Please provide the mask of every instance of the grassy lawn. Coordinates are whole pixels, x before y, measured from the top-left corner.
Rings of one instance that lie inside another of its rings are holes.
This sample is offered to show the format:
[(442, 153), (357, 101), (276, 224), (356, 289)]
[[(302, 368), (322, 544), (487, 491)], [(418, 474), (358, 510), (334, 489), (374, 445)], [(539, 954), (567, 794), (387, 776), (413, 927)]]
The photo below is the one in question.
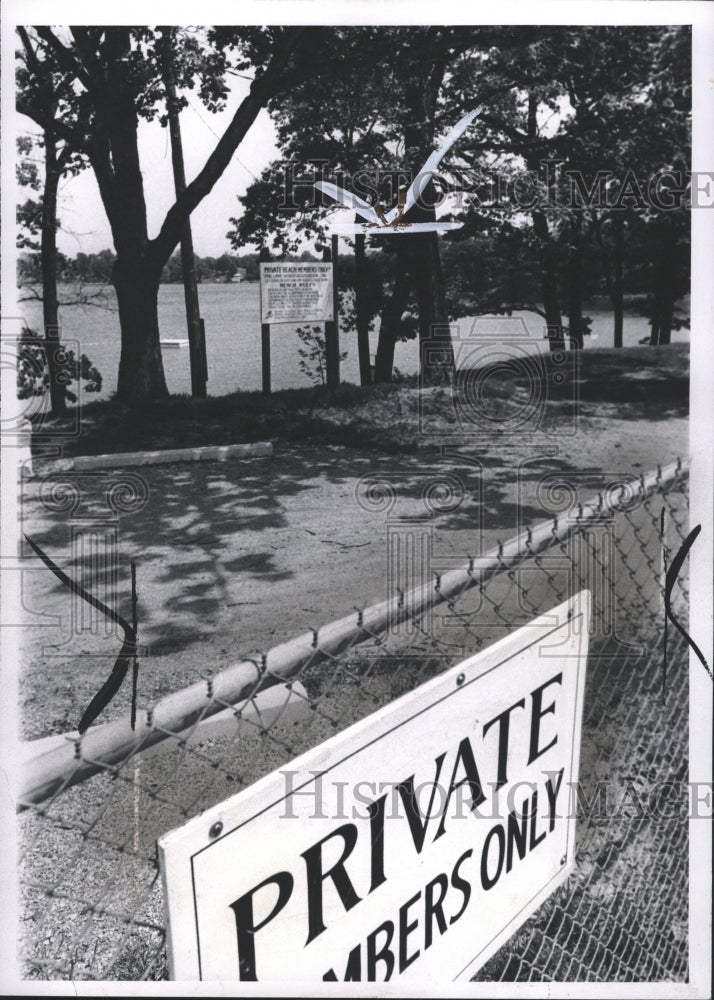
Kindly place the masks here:
[[(258, 441), (329, 443), (388, 453), (433, 445), (441, 431), (453, 441), (462, 431), (465, 439), (483, 414), (497, 434), (499, 422), (509, 422), (541, 400), (540, 428), (557, 431), (560, 421), (572, 419), (572, 414), (655, 420), (687, 415), (689, 386), (689, 344), (681, 343), (662, 347), (641, 346), (621, 349), (592, 349), (567, 356), (566, 365), (554, 363), (548, 354), (530, 374), (499, 369), (474, 369), (459, 375), (454, 393), (449, 386), (420, 389), (416, 375), (392, 384), (361, 387), (345, 383), (332, 395), (325, 387), (285, 390), (264, 398), (259, 392), (242, 392), (195, 401), (184, 395), (140, 406), (121, 404), (114, 400), (86, 404), (82, 416), (82, 435), (64, 440), (64, 455), (112, 453)], [(62, 421), (53, 422), (54, 432), (62, 428)]]

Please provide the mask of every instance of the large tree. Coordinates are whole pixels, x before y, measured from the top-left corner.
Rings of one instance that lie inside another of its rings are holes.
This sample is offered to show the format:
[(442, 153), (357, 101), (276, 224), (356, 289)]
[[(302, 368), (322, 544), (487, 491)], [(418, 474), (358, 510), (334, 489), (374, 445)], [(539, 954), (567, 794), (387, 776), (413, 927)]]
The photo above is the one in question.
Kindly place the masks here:
[[(212, 189), (260, 111), (269, 100), (329, 64), (330, 56), (324, 29), (303, 27), (190, 30), (179, 31), (173, 45), (175, 80), (179, 91), (198, 85), (200, 97), (212, 111), (224, 104), (228, 91), (224, 75), (229, 68), (255, 74), (248, 95), (244, 98), (201, 170), (167, 212), (156, 236), (149, 237), (138, 138), (139, 121), (162, 114), (165, 125), (166, 96), (161, 61), (164, 34), (161, 29), (118, 27), (71, 27), (65, 30), (39, 26), (26, 31), (34, 53), (34, 65), (27, 65), (27, 79), (19, 85), (17, 107), (41, 128), (87, 158), (95, 174), (117, 253), (112, 278), (118, 302), (122, 341), (117, 390), (119, 399), (142, 399), (163, 397), (167, 392), (160, 350), (157, 301), (161, 272), (181, 238), (185, 221)], [(62, 81), (60, 100), (53, 105), (36, 98), (44, 83), (59, 74)]]
[(668, 339), (674, 301), (688, 286), (688, 263), (683, 264), (677, 247), (688, 246), (688, 218), (682, 202), (677, 208), (671, 189), (681, 187), (688, 161), (690, 96), (690, 30), (687, 26), (622, 28), (561, 29), (557, 47), (552, 48), (545, 65), (570, 105), (559, 131), (571, 196), (577, 192), (577, 200), (565, 199), (558, 219), (559, 237), (568, 255), (566, 277), (571, 329), (580, 319), (579, 289), (588, 239), (599, 247), (606, 287), (613, 306), (614, 346), (622, 347), (626, 286), (638, 280), (633, 265), (648, 273), (654, 292), (644, 303), (654, 328), (664, 331), (663, 341)]
[[(515, 70), (510, 65), (500, 70), (519, 77), (519, 92), (527, 97), (528, 128), (509, 112), (484, 116), (493, 131), (483, 145), (495, 153), (522, 159), (532, 178), (547, 175), (542, 202), (531, 211), (533, 236), (540, 240), (543, 311), (549, 328), (568, 310), (567, 330), (574, 345), (580, 345), (589, 325), (583, 314), (583, 296), (592, 289), (592, 267), (598, 263), (613, 307), (615, 347), (622, 345), (626, 289), (647, 279), (653, 288), (644, 305), (653, 322), (653, 336), (668, 338), (674, 299), (687, 289), (688, 218), (685, 210), (665, 188), (677, 188), (686, 172), (689, 142), (689, 30), (686, 26), (555, 28), (545, 30)], [(661, 199), (670, 206), (657, 208), (647, 188), (662, 175), (664, 182)], [(523, 226), (523, 203), (510, 202), (510, 217), (514, 225)], [(495, 233), (504, 221), (500, 204), (492, 215)], [(526, 120), (526, 97), (522, 96), (521, 122)], [(664, 174), (670, 169), (675, 176), (668, 181)]]
[[(61, 342), (59, 315), (57, 229), (59, 224), (57, 212), (58, 190), (61, 177), (76, 174), (86, 165), (82, 154), (58, 138), (54, 130), (45, 126), (38, 144), (43, 150), (42, 182), (35, 164), (26, 159), (19, 164), (18, 175), (19, 182), (41, 192), (39, 200), (29, 199), (18, 207), (18, 221), (22, 230), (32, 235), (18, 238), (18, 247), (36, 250), (40, 254), (44, 339), (46, 343), (45, 353), (49, 377), (49, 389), (52, 414), (61, 416), (66, 410), (66, 376), (62, 362), (64, 353)], [(20, 26), (18, 30), (22, 46), (17, 78), (28, 105), (41, 114), (46, 111), (52, 119), (67, 93), (68, 81), (47, 65), (42, 67), (26, 30)], [(18, 142), (18, 152), (28, 155), (34, 144), (32, 137), (26, 136)]]

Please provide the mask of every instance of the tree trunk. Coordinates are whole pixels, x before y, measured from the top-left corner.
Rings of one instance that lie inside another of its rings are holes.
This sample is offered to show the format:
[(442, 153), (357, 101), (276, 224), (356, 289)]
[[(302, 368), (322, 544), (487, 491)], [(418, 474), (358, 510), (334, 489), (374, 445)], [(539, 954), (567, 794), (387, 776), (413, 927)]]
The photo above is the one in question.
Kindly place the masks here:
[(391, 382), (395, 347), (400, 331), (400, 320), (408, 302), (410, 287), (410, 279), (407, 256), (403, 247), (397, 250), (394, 285), (392, 294), (382, 310), (377, 350), (375, 361), (374, 381), (378, 383)]
[(571, 349), (584, 349), (584, 329), (582, 311), (582, 221), (580, 213), (576, 213), (573, 222), (573, 242), (570, 249), (567, 268), (568, 309), (569, 336)]
[(655, 299), (654, 311), (650, 323), (651, 328), (650, 341), (650, 346), (656, 346), (659, 342), (659, 332), (660, 326), (657, 311), (657, 303)]
[(565, 349), (565, 344), (558, 286), (557, 271), (554, 257), (555, 249), (550, 238), (547, 220), (544, 214), (540, 212), (533, 212), (534, 231), (542, 242), (541, 282), (541, 292), (546, 320), (547, 336), (551, 352)]
[(673, 225), (668, 222), (660, 223), (659, 251), (654, 270), (654, 304), (652, 322), (652, 330), (650, 343), (654, 345), (670, 343), (673, 320), (675, 292), (674, 287), (676, 235)]
[(101, 124), (98, 130), (104, 141), (95, 145), (92, 163), (110, 223), (117, 256), (111, 278), (117, 294), (121, 334), (121, 349), (117, 388), (117, 399), (135, 400), (168, 396), (161, 355), (158, 322), (158, 288), (164, 260), (154, 241), (148, 239), (146, 208), (138, 147), (138, 118), (129, 76), (130, 33), (126, 28), (115, 28), (111, 35), (111, 51), (106, 83), (98, 88), (95, 100)]
[(614, 284), (609, 262), (609, 254), (603, 240), (602, 226), (602, 222), (600, 218), (595, 218), (593, 226), (600, 252), (600, 258), (602, 267), (602, 271), (605, 281), (609, 297), (614, 309)]
[(42, 207), (41, 258), (44, 337), (46, 341), (46, 352), (49, 376), (49, 386), (52, 415), (63, 415), (66, 411), (66, 390), (63, 372), (57, 289), (57, 252), (56, 243), (57, 193), (60, 174), (57, 158), (56, 141), (53, 134), (44, 130), (45, 158), (45, 177)]
[(369, 324), (368, 305), (366, 299), (365, 276), (365, 243), (366, 239), (364, 235), (357, 235), (355, 239), (355, 305), (360, 382), (362, 386), (370, 385), (372, 381), (369, 341)]
[[(418, 305), (421, 373), (423, 380), (442, 379), (445, 368), (453, 375), (454, 360), (447, 315), (438, 236), (437, 232), (401, 237), (407, 241), (408, 266), (411, 273)], [(440, 56), (429, 67), (420, 62), (414, 65), (413, 83), (405, 89), (405, 101), (409, 116), (405, 130), (405, 150), (411, 164), (418, 169), (433, 149), (435, 132), (434, 121), (438, 96), (447, 62)], [(434, 183), (429, 180), (409, 214), (409, 222), (436, 221)], [(425, 350), (425, 341), (439, 341), (439, 351)]]
[[(534, 232), (541, 243), (541, 291), (546, 318), (547, 336), (551, 351), (564, 350), (565, 344), (557, 279), (556, 250), (551, 239), (547, 219), (543, 212), (534, 210), (532, 214)], [(528, 169), (537, 174), (540, 166), (540, 151), (537, 146), (538, 135), (537, 128), (537, 115), (538, 99), (534, 93), (530, 93), (528, 101), (528, 138), (531, 148), (526, 158)]]
[(437, 233), (430, 233), (408, 238), (414, 244), (412, 272), (419, 311), (419, 327), (421, 374), (423, 382), (442, 381), (446, 372), (451, 377), (454, 371), (454, 359), (453, 348), (446, 310), (443, 279)]
[(622, 348), (623, 343), (624, 310), (623, 287), (624, 228), (624, 219), (621, 212), (615, 212), (613, 216), (614, 240), (614, 269), (613, 288), (614, 330), (614, 348)]
[(659, 339), (659, 345), (671, 343), (671, 336), (674, 307), (674, 303), (672, 295), (667, 291), (664, 297), (660, 324)]
[(572, 349), (583, 349), (584, 344), (582, 306), (581, 267), (581, 254), (580, 247), (576, 246), (571, 249), (568, 262), (568, 314), (570, 345)]
[(160, 272), (148, 266), (144, 261), (132, 259), (128, 261), (118, 256), (114, 266), (112, 278), (117, 297), (121, 332), (121, 349), (116, 397), (126, 400), (157, 399), (168, 395), (164, 374), (160, 344), (158, 317), (158, 295)]

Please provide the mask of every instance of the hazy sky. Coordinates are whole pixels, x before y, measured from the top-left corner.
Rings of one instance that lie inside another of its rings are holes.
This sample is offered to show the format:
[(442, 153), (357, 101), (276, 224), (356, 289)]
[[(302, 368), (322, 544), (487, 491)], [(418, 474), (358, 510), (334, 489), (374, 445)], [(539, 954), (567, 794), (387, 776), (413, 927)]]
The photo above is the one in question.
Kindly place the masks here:
[[(245, 192), (248, 185), (277, 154), (274, 128), (267, 112), (262, 110), (222, 176), (191, 217), (195, 252), (201, 256), (218, 256), (232, 249), (225, 235), (230, 227), (229, 218), (240, 214), (241, 209), (236, 196)], [(71, 257), (79, 251), (90, 253), (113, 247), (112, 237), (93, 172), (90, 167), (74, 178), (65, 178), (60, 187), (59, 215), (62, 227), (58, 235), (58, 248)], [(150, 236), (155, 236), (166, 212), (174, 200), (174, 191), (169, 133), (156, 122), (142, 122), (139, 131), (139, 143)], [(233, 82), (225, 112), (213, 115), (205, 109), (195, 93), (187, 93), (190, 105), (180, 113), (187, 183), (197, 174), (228, 124), (250, 84), (248, 80), (238, 79)], [(28, 119), (18, 116), (19, 125), (27, 132), (36, 132), (37, 128)]]

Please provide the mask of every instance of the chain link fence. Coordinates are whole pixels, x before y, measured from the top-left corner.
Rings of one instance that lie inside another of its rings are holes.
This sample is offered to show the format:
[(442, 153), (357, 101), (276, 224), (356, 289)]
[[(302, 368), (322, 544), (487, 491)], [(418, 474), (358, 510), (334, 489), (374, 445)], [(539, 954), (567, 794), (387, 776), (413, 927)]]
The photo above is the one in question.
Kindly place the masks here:
[[(378, 606), (356, 607), (347, 617), (222, 671), (139, 711), (134, 730), (126, 718), (90, 729), (80, 740), (52, 737), (32, 745), (22, 774), (19, 818), (22, 967), (29, 979), (159, 980), (167, 978), (166, 938), (156, 839), (348, 726), (587, 587), (594, 595), (581, 751), (576, 872), (478, 973), (476, 980), (686, 981), (688, 970), (688, 697), (686, 644), (678, 633), (667, 637), (665, 677), (663, 586), (667, 555), (676, 552), (687, 533), (687, 471), (681, 462), (638, 478), (630, 475), (581, 505), (560, 483), (557, 514), (483, 556), (464, 555), (463, 565), (424, 577), (418, 529), (405, 526), (390, 536), (388, 558), (396, 593)], [(687, 583), (680, 577), (672, 597), (676, 615), (686, 625)], [(366, 484), (376, 507), (385, 499), (382, 486)]]

